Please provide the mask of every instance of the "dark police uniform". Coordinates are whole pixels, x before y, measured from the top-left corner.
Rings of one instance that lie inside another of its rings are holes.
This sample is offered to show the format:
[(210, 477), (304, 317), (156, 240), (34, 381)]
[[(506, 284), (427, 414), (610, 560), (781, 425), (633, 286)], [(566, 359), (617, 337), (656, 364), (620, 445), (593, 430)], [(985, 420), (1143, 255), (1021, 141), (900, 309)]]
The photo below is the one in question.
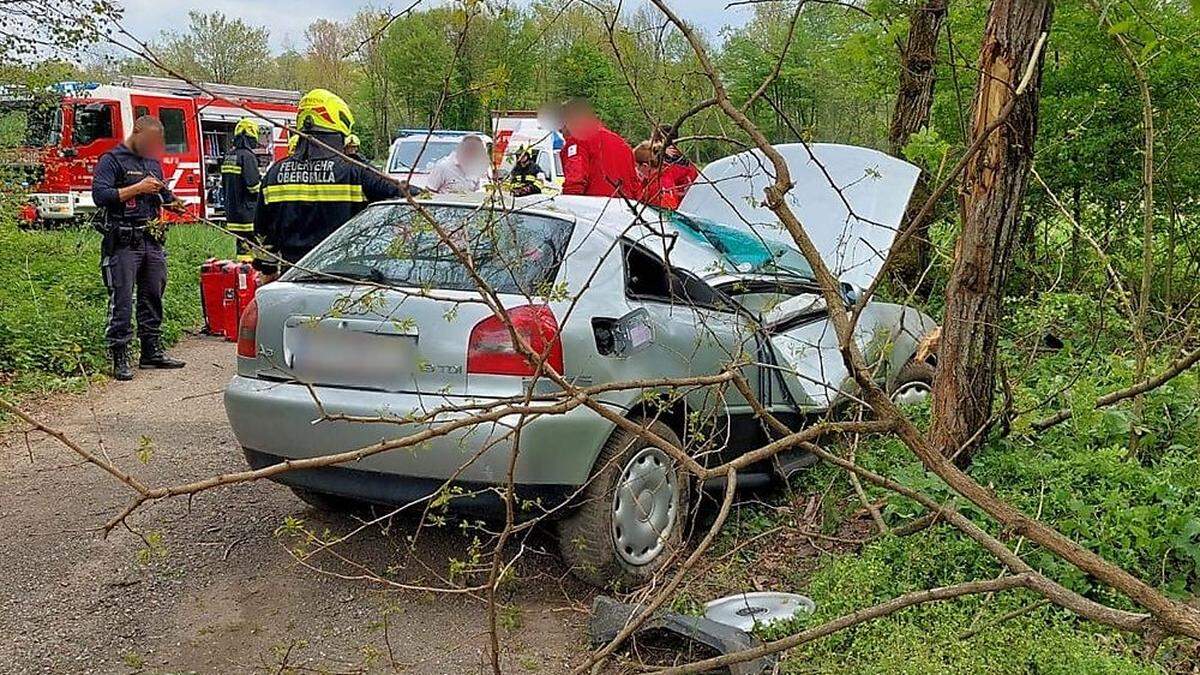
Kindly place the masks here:
[[(262, 247), (290, 263), (296, 262), (342, 225), (372, 202), (401, 196), (402, 190), (398, 184), (369, 169), (357, 165), (319, 144), (302, 137), (294, 154), (276, 163), (269, 168), (263, 181), (255, 217), (255, 237)], [(312, 131), (308, 134), (338, 151), (343, 148), (343, 137), (340, 133)], [(276, 261), (258, 251), (254, 265), (265, 273), (276, 272)]]
[(234, 136), (233, 148), (224, 157), (220, 168), (221, 172), (227, 230), (242, 238), (236, 239), (237, 252), (239, 259), (248, 260), (252, 257), (250, 244), (244, 238), (253, 238), (256, 206), (259, 198), (261, 177), (256, 155), (253, 151), (254, 140), (243, 133)]
[(146, 226), (161, 216), (161, 205), (175, 201), (174, 193), (165, 188), (158, 193), (139, 195), (124, 202), (119, 199), (118, 189), (136, 184), (149, 175), (162, 180), (163, 176), (159, 161), (136, 154), (122, 143), (101, 157), (93, 173), (92, 197), (97, 207), (101, 209), (97, 227), (104, 232), (101, 249), (101, 270), (109, 295), (106, 341), (110, 349), (127, 346), (133, 335), (131, 322), (135, 285), (137, 300), (136, 309), (138, 338), (142, 341), (144, 353), (147, 345), (159, 345), (163, 313), (162, 301), (167, 279), (167, 262), (162, 239)]

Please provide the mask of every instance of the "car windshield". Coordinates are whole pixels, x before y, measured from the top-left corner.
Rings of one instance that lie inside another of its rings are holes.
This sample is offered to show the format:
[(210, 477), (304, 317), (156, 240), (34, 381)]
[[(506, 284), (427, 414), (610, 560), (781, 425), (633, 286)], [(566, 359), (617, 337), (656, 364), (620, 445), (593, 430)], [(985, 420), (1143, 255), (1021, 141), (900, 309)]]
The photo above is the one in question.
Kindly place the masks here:
[(742, 274), (781, 275), (794, 277), (804, 280), (812, 280), (814, 275), (810, 265), (796, 248), (784, 242), (763, 237), (753, 232), (714, 221), (673, 211), (661, 211), (662, 216), (682, 234), (690, 236), (711, 246), (731, 265), (732, 270)]
[(428, 172), (434, 163), (452, 153), (458, 145), (458, 139), (447, 140), (431, 138), (426, 142), (425, 138), (418, 137), (399, 141), (394, 145), (389, 162), (389, 173), (401, 173), (410, 171), (423, 172)]
[[(290, 281), (331, 281), (327, 275), (411, 288), (473, 291), (479, 288), (453, 249), (468, 253), (478, 276), (497, 292), (530, 296), (549, 294), (574, 226), (571, 222), (547, 216), (497, 211), (475, 207), (426, 205), (420, 211), (407, 204), (382, 204), (368, 208), (329, 237), (300, 262), (299, 267), (288, 272), (282, 279)], [(455, 245), (447, 246), (438, 230)]]

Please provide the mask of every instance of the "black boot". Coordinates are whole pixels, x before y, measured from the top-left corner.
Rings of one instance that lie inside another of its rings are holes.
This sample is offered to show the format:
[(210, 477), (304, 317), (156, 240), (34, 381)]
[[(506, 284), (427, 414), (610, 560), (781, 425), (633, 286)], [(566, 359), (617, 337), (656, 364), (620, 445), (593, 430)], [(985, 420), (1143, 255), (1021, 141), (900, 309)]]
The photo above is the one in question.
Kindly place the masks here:
[(139, 363), (139, 368), (154, 368), (175, 369), (185, 367), (185, 362), (169, 357), (166, 353), (160, 342), (156, 339), (148, 339), (142, 341)]
[(113, 367), (112, 375), (115, 380), (122, 381), (127, 381), (133, 379), (134, 373), (130, 365), (128, 345), (117, 345), (110, 348)]

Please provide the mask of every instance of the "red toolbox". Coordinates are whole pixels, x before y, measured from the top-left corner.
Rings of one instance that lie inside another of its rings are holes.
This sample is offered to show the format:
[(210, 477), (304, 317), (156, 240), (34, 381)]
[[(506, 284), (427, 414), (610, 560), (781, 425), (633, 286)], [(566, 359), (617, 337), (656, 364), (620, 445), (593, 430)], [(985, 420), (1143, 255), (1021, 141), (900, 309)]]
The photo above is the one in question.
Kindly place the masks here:
[(204, 332), (208, 334), (222, 336), (229, 340), (236, 340), (237, 302), (234, 286), (236, 281), (232, 273), (233, 263), (225, 260), (209, 259), (200, 266), (200, 288), (203, 314), (205, 322)]
[(237, 263), (227, 260), (208, 259), (200, 266), (200, 287), (203, 313), (205, 321), (204, 333), (222, 336), (229, 341), (236, 341), (239, 320), (241, 313), (254, 297), (259, 281), (259, 274), (249, 263)]

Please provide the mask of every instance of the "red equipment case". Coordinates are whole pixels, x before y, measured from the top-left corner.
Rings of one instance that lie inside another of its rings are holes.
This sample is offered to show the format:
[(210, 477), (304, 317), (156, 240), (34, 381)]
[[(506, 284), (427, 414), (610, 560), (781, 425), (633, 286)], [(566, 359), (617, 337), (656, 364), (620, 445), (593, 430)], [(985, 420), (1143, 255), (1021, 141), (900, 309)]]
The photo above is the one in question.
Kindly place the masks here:
[(259, 274), (249, 263), (237, 263), (227, 260), (208, 259), (200, 266), (200, 285), (202, 306), (205, 322), (204, 333), (221, 336), (230, 341), (236, 341), (241, 313), (252, 300), (259, 284)]

